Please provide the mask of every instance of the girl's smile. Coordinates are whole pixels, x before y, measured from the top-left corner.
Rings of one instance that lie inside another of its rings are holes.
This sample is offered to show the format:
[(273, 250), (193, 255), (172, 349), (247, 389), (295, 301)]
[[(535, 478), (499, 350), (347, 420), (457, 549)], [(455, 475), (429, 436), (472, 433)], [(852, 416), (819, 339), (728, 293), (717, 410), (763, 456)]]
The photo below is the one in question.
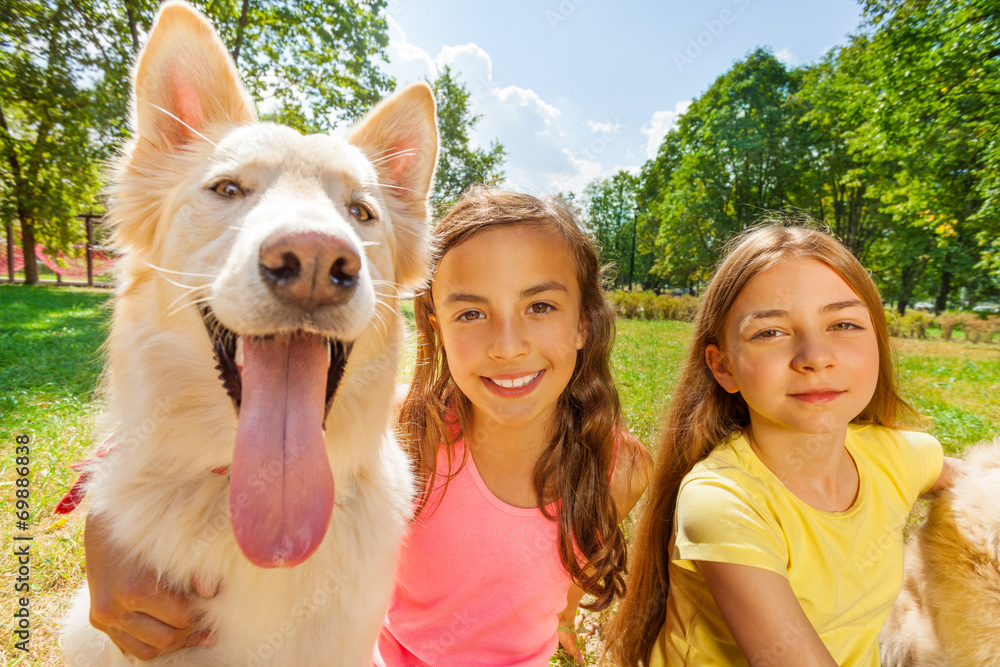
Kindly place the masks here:
[(473, 405), (473, 422), (480, 423), (485, 417), (501, 424), (542, 427), (537, 433), (544, 433), (558, 400), (570, 380), (587, 334), (580, 315), (581, 298), (572, 251), (567, 241), (551, 231), (528, 224), (515, 224), (486, 229), (448, 251), (440, 260), (433, 281), (434, 321), (447, 354), (448, 368), (457, 386)]
[(488, 377), (482, 377), (483, 382), (487, 384), (487, 387), (502, 396), (512, 396), (521, 395), (529, 392), (535, 387), (545, 371), (539, 371), (528, 375), (516, 374), (507, 374), (515, 377), (500, 376)]

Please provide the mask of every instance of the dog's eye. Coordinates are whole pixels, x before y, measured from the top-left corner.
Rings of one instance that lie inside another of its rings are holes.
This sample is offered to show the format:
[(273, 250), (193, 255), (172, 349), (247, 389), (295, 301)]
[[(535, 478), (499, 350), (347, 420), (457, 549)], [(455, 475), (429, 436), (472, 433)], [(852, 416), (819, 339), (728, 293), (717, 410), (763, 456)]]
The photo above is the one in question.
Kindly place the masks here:
[(240, 197), (243, 195), (243, 191), (239, 184), (232, 180), (227, 179), (219, 182), (212, 188), (214, 192), (224, 197), (235, 199)]
[(367, 221), (374, 217), (368, 208), (361, 204), (353, 203), (348, 208), (350, 214), (359, 221)]

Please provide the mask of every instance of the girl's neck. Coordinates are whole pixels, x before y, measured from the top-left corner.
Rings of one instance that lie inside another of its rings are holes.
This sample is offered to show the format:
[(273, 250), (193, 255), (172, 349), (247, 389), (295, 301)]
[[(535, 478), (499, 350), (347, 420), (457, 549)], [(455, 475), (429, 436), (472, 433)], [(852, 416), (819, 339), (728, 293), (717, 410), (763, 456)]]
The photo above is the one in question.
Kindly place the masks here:
[(856, 465), (846, 446), (847, 425), (831, 433), (815, 434), (791, 433), (786, 430), (752, 422), (744, 434), (752, 449), (764, 465), (795, 495), (808, 504), (820, 510), (835, 512), (845, 511), (852, 506), (857, 496), (860, 480)]
[(539, 458), (549, 443), (551, 417), (538, 421), (542, 423), (507, 424), (501, 423), (486, 415), (478, 414), (473, 406), (473, 414), (465, 440), (480, 475), (491, 492), (502, 501), (517, 507), (533, 507), (539, 505), (534, 485), (534, 470)]

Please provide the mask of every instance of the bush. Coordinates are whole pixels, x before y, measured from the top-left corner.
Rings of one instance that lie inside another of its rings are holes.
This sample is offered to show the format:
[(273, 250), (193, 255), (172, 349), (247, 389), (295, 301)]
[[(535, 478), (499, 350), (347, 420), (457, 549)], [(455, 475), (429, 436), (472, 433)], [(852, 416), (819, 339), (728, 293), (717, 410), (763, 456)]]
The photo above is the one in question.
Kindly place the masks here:
[(942, 340), (946, 341), (950, 341), (952, 337), (954, 329), (960, 324), (962, 318), (959, 313), (951, 312), (945, 312), (940, 314), (935, 321), (940, 330)]
[(895, 312), (890, 310), (884, 310), (884, 315), (890, 335), (894, 337), (901, 337), (903, 334), (903, 325)]
[(656, 295), (651, 291), (641, 291), (632, 294), (637, 306), (637, 310), (642, 319), (649, 320), (657, 319), (657, 312), (655, 307)]
[(926, 313), (921, 311), (910, 311), (902, 319), (901, 325), (905, 335), (921, 339), (927, 339), (927, 330), (934, 319)]
[(968, 319), (962, 324), (966, 334), (966, 339), (974, 343), (991, 343), (995, 334), (1000, 328), (1000, 319), (994, 314), (982, 319), (968, 313)]
[(689, 295), (677, 297), (664, 294), (657, 297), (652, 291), (632, 292), (617, 290), (609, 295), (609, 299), (617, 315), (630, 319), (641, 318), (647, 320), (662, 319), (669, 320), (692, 321), (698, 306), (699, 299)]
[(700, 301), (697, 297), (690, 295), (685, 295), (675, 298), (676, 304), (676, 314), (674, 318), (681, 321), (692, 321), (697, 311)]

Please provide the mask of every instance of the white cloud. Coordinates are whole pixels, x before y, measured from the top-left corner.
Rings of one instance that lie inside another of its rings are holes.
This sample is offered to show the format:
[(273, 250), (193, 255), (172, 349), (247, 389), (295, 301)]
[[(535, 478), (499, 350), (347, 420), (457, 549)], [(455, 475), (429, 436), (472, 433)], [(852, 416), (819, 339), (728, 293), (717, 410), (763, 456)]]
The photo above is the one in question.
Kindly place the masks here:
[(690, 106), (692, 100), (685, 100), (676, 103), (674, 110), (660, 111), (654, 113), (649, 123), (640, 130), (647, 136), (646, 155), (647, 159), (652, 159), (656, 157), (659, 148), (665, 136), (676, 124), (678, 119)]
[(619, 123), (605, 122), (597, 122), (588, 120), (588, 127), (593, 132), (601, 133), (606, 135), (615, 136), (621, 132), (621, 126)]
[(793, 54), (789, 48), (783, 48), (774, 54), (775, 58), (782, 62), (784, 64), (789, 67), (797, 66), (798, 62), (797, 57)]
[(485, 148), (495, 139), (503, 145), (507, 156), (504, 167), (509, 187), (539, 194), (573, 190), (580, 193), (587, 183), (602, 174), (600, 157), (609, 141), (613, 141), (622, 131), (617, 122), (590, 122), (571, 132), (562, 125), (563, 111), (540, 97), (534, 90), (514, 85), (499, 85), (494, 79), (492, 57), (475, 43), (456, 46), (444, 46), (435, 57), (409, 42), (404, 32), (390, 14), (388, 55), (390, 63), (384, 67), (401, 85), (412, 81), (435, 77), (445, 65), (451, 66), (453, 75), (470, 91), (470, 110), (482, 118), (470, 135), (470, 142), (474, 147)]

